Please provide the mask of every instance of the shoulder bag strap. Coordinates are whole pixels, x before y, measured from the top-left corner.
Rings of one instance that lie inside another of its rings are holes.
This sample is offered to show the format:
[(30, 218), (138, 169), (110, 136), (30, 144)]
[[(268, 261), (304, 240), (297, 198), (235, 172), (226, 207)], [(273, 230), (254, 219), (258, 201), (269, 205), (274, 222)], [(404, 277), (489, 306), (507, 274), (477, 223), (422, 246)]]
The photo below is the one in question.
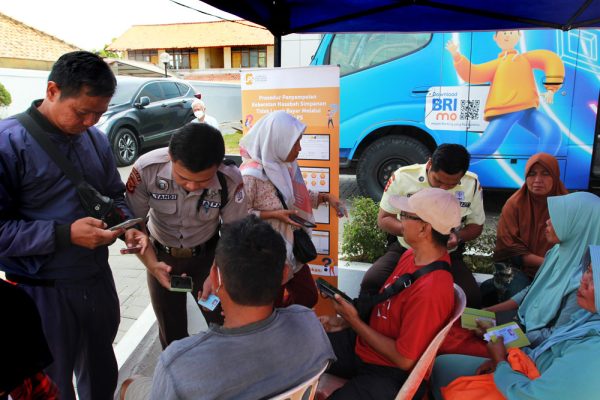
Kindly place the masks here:
[(63, 172), (67, 177), (70, 180), (74, 183), (76, 187), (83, 181), (81, 174), (75, 169), (71, 163), (58, 149), (52, 142), (47, 135), (29, 114), (22, 112), (14, 117), (25, 127), (28, 132), (37, 142), (47, 154)]
[(287, 210), (288, 208), (286, 203), (281, 192), (279, 190), (275, 185), (273, 185), (276, 191), (277, 196), (282, 204), (283, 208)]
[(416, 280), (429, 273), (438, 270), (445, 270), (450, 272), (450, 265), (444, 261), (435, 261), (420, 269), (411, 274), (410, 273), (404, 274), (399, 277), (389, 286), (382, 292), (372, 296), (373, 304), (378, 304), (399, 293), (413, 284)]

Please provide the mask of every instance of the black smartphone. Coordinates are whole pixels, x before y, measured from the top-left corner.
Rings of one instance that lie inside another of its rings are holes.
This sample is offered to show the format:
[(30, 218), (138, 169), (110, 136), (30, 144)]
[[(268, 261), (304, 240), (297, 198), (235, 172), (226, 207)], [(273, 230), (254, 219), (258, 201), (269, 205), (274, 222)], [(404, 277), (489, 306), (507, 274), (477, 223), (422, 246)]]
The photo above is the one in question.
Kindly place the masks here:
[(123, 228), (121, 229), (126, 229), (134, 226), (142, 222), (144, 218), (133, 218), (135, 219), (130, 219), (125, 221), (121, 223), (108, 228), (110, 231), (114, 231)]
[(171, 287), (170, 291), (181, 292), (191, 292), (193, 287), (193, 281), (191, 277), (187, 276), (171, 275), (170, 280)]
[(316, 226), (317, 225), (303, 218), (293, 214), (292, 213), (289, 217), (291, 220), (307, 228), (315, 228)]
[(334, 294), (339, 294), (342, 298), (350, 303), (353, 303), (352, 299), (347, 295), (343, 292), (338, 289), (322, 278), (318, 278), (316, 281), (317, 286), (319, 290), (323, 295), (327, 297), (334, 298)]

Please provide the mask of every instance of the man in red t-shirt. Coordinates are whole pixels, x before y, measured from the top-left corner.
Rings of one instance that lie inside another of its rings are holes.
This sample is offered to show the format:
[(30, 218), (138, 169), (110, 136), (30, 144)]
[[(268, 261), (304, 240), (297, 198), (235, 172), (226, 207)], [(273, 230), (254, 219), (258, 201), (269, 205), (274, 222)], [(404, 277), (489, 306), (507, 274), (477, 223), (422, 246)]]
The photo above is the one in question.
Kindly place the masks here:
[[(428, 345), (449, 319), (454, 307), (453, 280), (451, 273), (441, 268), (423, 275), (409, 287), (373, 308), (368, 324), (361, 320), (354, 306), (337, 295), (333, 304), (338, 316), (320, 317), (338, 359), (328, 372), (350, 380), (328, 399), (375, 399), (379, 400), (394, 399), (411, 370)], [(414, 272), (436, 261), (451, 262), (446, 246), (451, 230), (460, 225), (460, 206), (456, 198), (445, 190), (437, 188), (428, 188), (420, 191), (409, 197), (392, 197), (389, 202), (398, 210), (404, 231), (404, 237), (412, 249), (405, 252), (381, 290), (390, 285), (401, 275)]]

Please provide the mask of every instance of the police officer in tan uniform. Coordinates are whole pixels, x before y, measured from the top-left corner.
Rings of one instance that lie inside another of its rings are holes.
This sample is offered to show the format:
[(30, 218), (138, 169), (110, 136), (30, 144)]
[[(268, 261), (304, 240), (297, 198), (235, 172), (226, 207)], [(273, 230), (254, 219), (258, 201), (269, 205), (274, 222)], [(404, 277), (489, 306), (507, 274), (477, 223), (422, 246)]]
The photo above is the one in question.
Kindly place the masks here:
[(434, 152), (430, 160), (425, 164), (417, 164), (399, 168), (390, 178), (382, 196), (378, 218), (378, 226), (386, 232), (397, 237), (389, 246), (387, 251), (366, 273), (361, 284), (361, 292), (377, 292), (394, 269), (403, 253), (411, 247), (404, 241), (402, 222), (396, 212), (396, 208), (389, 203), (390, 196), (410, 196), (424, 188), (440, 188), (448, 191), (455, 195), (461, 206), (462, 227), (452, 232), (448, 241), (448, 248), (450, 252), (452, 265), (451, 270), (455, 282), (465, 291), (468, 306), (476, 308), (481, 307), (481, 295), (477, 283), (463, 260), (464, 243), (476, 239), (482, 232), (485, 219), (481, 187), (476, 174), (468, 171), (471, 156), (463, 146), (456, 144), (442, 144)]
[[(218, 130), (207, 124), (187, 124), (173, 136), (168, 147), (152, 151), (139, 158), (133, 168), (127, 183), (126, 200), (133, 213), (138, 217), (148, 218), (147, 225), (154, 251), (146, 251), (144, 255), (138, 255), (147, 268), (147, 280), (152, 303), (159, 325), (159, 335), (163, 349), (173, 341), (187, 336), (186, 293), (171, 292), (170, 277), (185, 274), (193, 279), (193, 294), (198, 293), (207, 277), (214, 258), (214, 252), (219, 236), (219, 224), (231, 222), (248, 215), (241, 174), (236, 166), (223, 163), (225, 150), (223, 138)], [(211, 312), (201, 309), (207, 322), (222, 323), (222, 318), (219, 307)]]

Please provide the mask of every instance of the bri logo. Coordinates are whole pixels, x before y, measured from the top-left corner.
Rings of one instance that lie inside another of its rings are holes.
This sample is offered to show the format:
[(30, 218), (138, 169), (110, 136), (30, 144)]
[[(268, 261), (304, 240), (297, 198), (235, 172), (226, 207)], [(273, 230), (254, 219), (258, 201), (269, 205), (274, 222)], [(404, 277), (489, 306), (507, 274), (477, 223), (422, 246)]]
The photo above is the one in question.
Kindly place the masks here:
[(450, 120), (455, 121), (458, 117), (456, 112), (457, 110), (458, 100), (455, 98), (433, 98), (432, 101), (432, 111), (436, 111), (436, 120)]

